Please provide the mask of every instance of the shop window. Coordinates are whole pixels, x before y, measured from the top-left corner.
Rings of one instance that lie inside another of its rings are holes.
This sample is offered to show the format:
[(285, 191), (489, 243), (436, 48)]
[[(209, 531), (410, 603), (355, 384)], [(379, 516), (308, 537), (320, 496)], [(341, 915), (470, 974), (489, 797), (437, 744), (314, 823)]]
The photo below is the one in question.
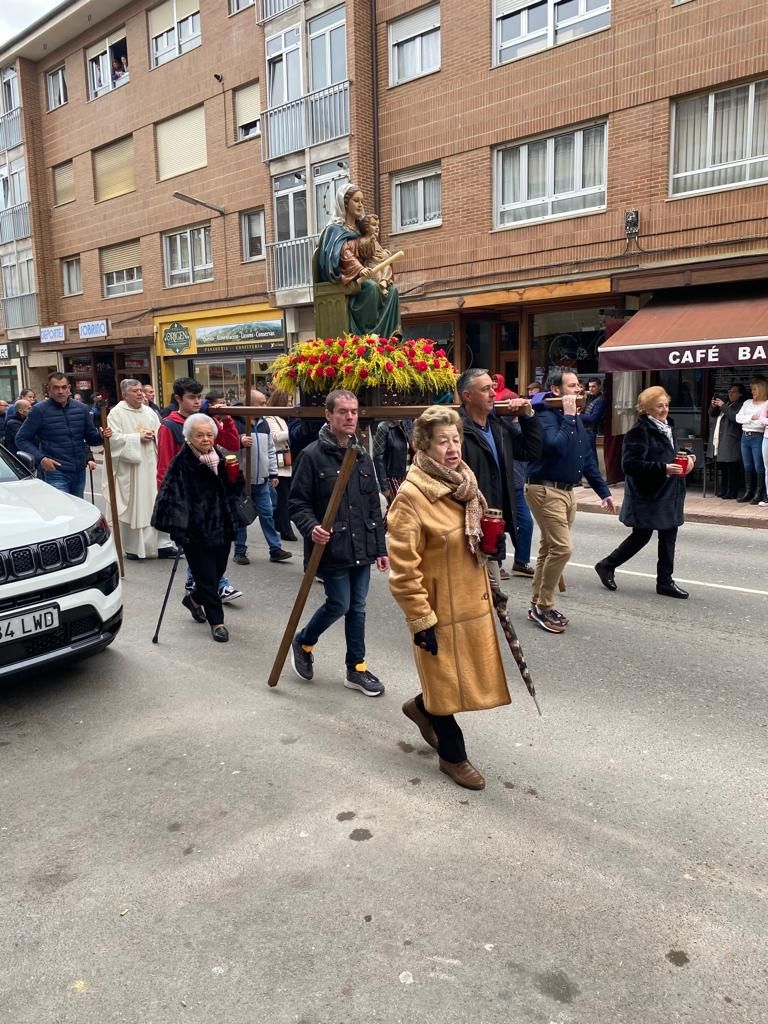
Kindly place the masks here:
[(752, 83), (685, 98), (674, 102), (672, 113), (672, 167), (670, 193), (676, 195), (744, 186), (768, 180), (768, 78)]
[(265, 253), (264, 224), (264, 214), (263, 210), (246, 211), (241, 214), (241, 225), (243, 261), (250, 261), (263, 258)]
[(163, 235), (163, 245), (166, 286), (170, 287), (213, 279), (213, 266), (210, 225), (202, 225)]
[(606, 208), (606, 139), (607, 125), (603, 123), (500, 148), (496, 151), (495, 172), (495, 227), (507, 227), (530, 221), (569, 216)]
[(122, 29), (87, 49), (86, 54), (89, 99), (95, 99), (129, 82), (128, 54), (125, 31)]
[(16, 367), (0, 367), (0, 398), (8, 402), (15, 402), (19, 394), (19, 387)]
[(170, 118), (155, 125), (158, 180), (163, 180), (207, 165), (207, 150), (204, 106), (199, 106)]
[(495, 0), (495, 63), (500, 64), (525, 57), (541, 50), (571, 41), (581, 36), (609, 27), (611, 23), (611, 0), (530, 0)]
[(392, 86), (438, 71), (440, 67), (440, 4), (435, 4), (398, 19), (389, 24), (389, 81)]
[(70, 160), (53, 168), (52, 170), (54, 201), (54, 206), (59, 206), (74, 201), (75, 197), (74, 186), (74, 170), (73, 161)]
[(622, 311), (600, 308), (586, 308), (584, 309), (556, 310), (535, 314), (532, 318), (532, 336), (531, 359), (533, 378), (542, 383), (556, 370), (572, 370), (580, 375), (597, 373), (598, 369), (598, 347), (606, 337), (605, 322), (607, 317), (623, 320), (627, 315)]
[(48, 110), (53, 110), (67, 103), (68, 99), (65, 71), (65, 65), (61, 66), (47, 73), (47, 77)]
[(60, 260), (62, 274), (63, 294), (66, 296), (74, 295), (82, 293), (81, 261), (79, 256), (69, 258)]
[(442, 222), (441, 217), (441, 170), (439, 164), (431, 167), (394, 175), (392, 179), (393, 205), (393, 232), (401, 232), (439, 226)]
[(236, 129), (236, 140), (240, 141), (259, 136), (261, 132), (260, 117), (260, 84), (256, 82), (234, 90), (234, 102)]
[(151, 57), (152, 67), (157, 67), (201, 45), (201, 27), (199, 5), (199, 0), (168, 0), (148, 12)]
[(100, 266), (102, 278), (102, 293), (105, 298), (136, 292), (141, 292), (143, 288), (142, 262), (140, 241), (137, 239), (100, 249)]
[(135, 190), (135, 178), (133, 136), (127, 136), (93, 152), (94, 197), (96, 202), (108, 200)]

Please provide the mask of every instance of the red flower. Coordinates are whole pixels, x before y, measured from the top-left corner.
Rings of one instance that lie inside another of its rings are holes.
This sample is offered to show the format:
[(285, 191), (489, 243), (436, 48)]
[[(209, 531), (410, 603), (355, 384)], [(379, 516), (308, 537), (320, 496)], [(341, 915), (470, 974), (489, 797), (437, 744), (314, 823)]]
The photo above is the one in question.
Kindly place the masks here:
[(344, 373), (346, 374), (350, 374), (353, 372), (354, 368), (352, 364), (346, 364), (344, 367)]
[(297, 375), (297, 371), (294, 369), (290, 369), (286, 372), (289, 374), (287, 375), (294, 379)]
[(387, 352), (392, 352), (395, 350), (395, 346), (386, 343), (385, 348)]
[(306, 357), (303, 355), (298, 355), (297, 358), (297, 363), (303, 363), (306, 361)]
[(385, 369), (390, 373), (394, 370), (394, 366), (392, 362), (388, 360), (385, 364)]
[(329, 362), (330, 364), (335, 366), (339, 362), (340, 358), (341, 357), (337, 354), (332, 354), (330, 357)]
[(335, 343), (335, 339), (329, 338), (325, 339), (325, 344), (328, 348), (329, 347), (333, 346)]
[(403, 360), (399, 359), (395, 362), (398, 368), (403, 368), (405, 367), (405, 363)]
[(434, 350), (434, 346), (431, 344), (424, 344), (423, 347), (423, 352), (426, 354), (431, 354)]
[(335, 376), (337, 371), (334, 367), (330, 366), (325, 366), (325, 376), (330, 378)]
[(315, 355), (310, 355), (308, 358), (308, 362), (312, 365), (316, 365), (319, 361), (318, 357)]
[(363, 345), (359, 345), (356, 350), (356, 354), (361, 357), (365, 355), (367, 351), (367, 347)]
[(384, 354), (386, 349), (382, 346), (376, 346), (376, 350), (378, 354)]
[(417, 360), (414, 364), (415, 368), (420, 372), (424, 372), (428, 370), (428, 364), (423, 360)]
[(316, 370), (314, 371), (314, 375), (316, 379), (322, 378), (324, 375), (324, 369), (322, 366), (318, 366)]
[(434, 369), (440, 369), (442, 364), (440, 360), (439, 359), (435, 359), (432, 364)]
[(441, 348), (436, 350), (436, 355), (445, 358), (447, 357), (445, 350)]
[(328, 357), (327, 353), (323, 352), (318, 358), (320, 363), (324, 363), (328, 361)]
[(361, 367), (359, 371), (359, 375), (361, 379), (364, 379), (368, 377), (368, 371), (365, 367)]

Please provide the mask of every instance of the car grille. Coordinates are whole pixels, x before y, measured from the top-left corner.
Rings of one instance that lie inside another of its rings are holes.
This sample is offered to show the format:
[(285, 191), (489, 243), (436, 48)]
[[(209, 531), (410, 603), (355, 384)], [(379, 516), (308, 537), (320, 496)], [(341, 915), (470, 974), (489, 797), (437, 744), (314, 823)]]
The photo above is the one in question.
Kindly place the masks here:
[(38, 544), (0, 550), (0, 584), (31, 578), (63, 568), (80, 564), (85, 561), (87, 550), (84, 534), (74, 534), (62, 538)]
[(0, 645), (0, 667), (13, 664), (57, 650), (77, 641), (82, 641), (99, 634), (102, 624), (97, 612), (82, 608), (61, 613), (60, 624), (57, 629)]

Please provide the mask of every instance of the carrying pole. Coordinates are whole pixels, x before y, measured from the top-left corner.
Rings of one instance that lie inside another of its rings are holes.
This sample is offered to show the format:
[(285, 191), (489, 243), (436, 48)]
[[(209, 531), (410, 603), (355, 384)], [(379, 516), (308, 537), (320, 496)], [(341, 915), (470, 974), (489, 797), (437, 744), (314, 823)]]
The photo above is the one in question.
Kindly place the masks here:
[[(112, 522), (112, 528), (117, 551), (121, 577), (125, 577), (122, 543), (117, 508), (116, 494), (111, 453), (111, 443), (109, 437), (102, 437), (105, 457), (104, 469), (107, 475), (108, 490)], [(103, 401), (99, 407), (101, 428), (104, 432), (108, 427), (105, 403)]]

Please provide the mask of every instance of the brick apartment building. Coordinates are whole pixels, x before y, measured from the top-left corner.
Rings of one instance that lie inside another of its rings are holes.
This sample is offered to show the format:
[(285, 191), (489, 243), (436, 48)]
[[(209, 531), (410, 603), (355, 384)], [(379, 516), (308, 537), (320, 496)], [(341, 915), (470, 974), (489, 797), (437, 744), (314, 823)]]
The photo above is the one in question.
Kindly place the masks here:
[[(283, 342), (313, 334), (311, 254), (340, 184), (354, 179), (381, 216), (386, 244), (407, 254), (396, 268), (404, 327), (409, 335), (428, 334), (451, 346), (456, 364), (491, 366), (516, 389), (556, 365), (572, 365), (587, 375), (614, 366), (615, 429), (620, 433), (637, 389), (654, 375), (671, 391), (679, 425), (700, 436), (708, 391), (767, 362), (758, 345), (737, 367), (710, 359), (665, 363), (647, 342), (664, 342), (643, 314), (660, 306), (686, 322), (686, 306), (718, 299), (715, 338), (759, 339), (765, 335), (766, 211), (768, 172), (768, 21), (763, 0), (448, 0), (427, 5), (421, 0), (168, 0), (164, 3), (71, 0), (0, 50), (3, 112), (0, 116), (0, 174), (26, 160), (26, 186), (0, 215), (6, 339), (18, 347), (18, 377), (37, 385), (55, 364), (98, 390), (128, 372), (166, 381), (191, 365), (206, 381), (241, 395), (245, 352), (265, 368)], [(93, 323), (108, 336), (84, 342), (79, 325)], [(641, 346), (646, 362), (618, 354)], [(617, 345), (631, 327), (633, 345)]]

